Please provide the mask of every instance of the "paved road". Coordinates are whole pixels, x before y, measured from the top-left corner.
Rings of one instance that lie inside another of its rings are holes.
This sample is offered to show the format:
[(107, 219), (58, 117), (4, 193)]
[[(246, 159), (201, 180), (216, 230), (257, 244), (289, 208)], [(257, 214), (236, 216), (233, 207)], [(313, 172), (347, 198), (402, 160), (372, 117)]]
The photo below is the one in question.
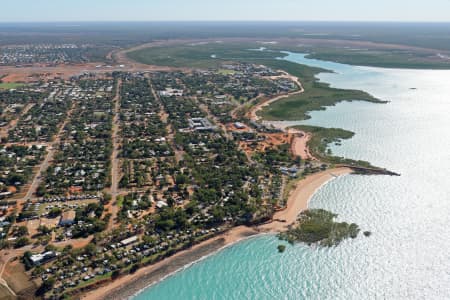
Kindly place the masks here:
[(48, 168), (50, 163), (53, 159), (55, 153), (61, 140), (61, 135), (64, 128), (70, 119), (74, 109), (76, 103), (73, 103), (72, 106), (68, 112), (65, 121), (61, 125), (56, 136), (54, 141), (48, 144), (47, 150), (47, 154), (44, 160), (41, 164), (38, 171), (35, 176), (28, 190), (24, 200), (30, 200), (33, 195), (36, 191), (38, 187), (41, 182), (41, 178), (44, 173)]
[(153, 86), (149, 78), (148, 80), (152, 93), (154, 97), (154, 98), (158, 100), (160, 104), (161, 109), (160, 116), (164, 116), (161, 118), (162, 122), (163, 122), (167, 124), (166, 129), (168, 134), (167, 135), (167, 141), (171, 147), (175, 154), (175, 158), (177, 162), (179, 162), (184, 159), (183, 158), (185, 154), (185, 151), (181, 150), (179, 150), (176, 146), (174, 142), (174, 132), (175, 132), (172, 126), (168, 120), (169, 115), (165, 109), (163, 104), (159, 96)]
[(114, 99), (114, 114), (112, 128), (112, 137), (113, 149), (111, 157), (111, 193), (112, 199), (111, 201), (110, 212), (112, 215), (109, 222), (108, 227), (110, 229), (112, 228), (116, 219), (118, 212), (118, 207), (116, 204), (118, 193), (118, 188), (120, 177), (120, 163), (118, 155), (119, 155), (119, 126), (120, 104), (120, 88), (122, 83), (120, 79), (117, 84), (116, 91), (116, 95)]

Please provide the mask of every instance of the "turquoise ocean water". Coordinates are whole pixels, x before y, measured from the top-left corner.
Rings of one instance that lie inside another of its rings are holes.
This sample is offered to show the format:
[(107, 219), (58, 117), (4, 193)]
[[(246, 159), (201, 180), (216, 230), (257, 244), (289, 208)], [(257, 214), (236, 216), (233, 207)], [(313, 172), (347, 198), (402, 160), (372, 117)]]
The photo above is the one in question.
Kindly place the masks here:
[(320, 79), (336, 87), (360, 89), (391, 102), (387, 104), (373, 104), (362, 102), (343, 102), (324, 111), (310, 113), (313, 118), (303, 123), (328, 127), (338, 127), (354, 131), (357, 135), (340, 146), (332, 146), (334, 153), (352, 158), (368, 160), (374, 164), (401, 173), (402, 177), (376, 176), (346, 176), (335, 179), (321, 188), (311, 199), (310, 206), (328, 209), (339, 214), (339, 219), (359, 224), (362, 229), (372, 231), (372, 236), (349, 240), (334, 248), (318, 249), (302, 245), (288, 246), (283, 254), (278, 253), (276, 247), (280, 243), (274, 236), (259, 236), (239, 243), (223, 250), (147, 289), (136, 296), (133, 300), (162, 299), (450, 299), (450, 71), (384, 69), (352, 66), (307, 59), (303, 55), (290, 53), (287, 60), (334, 70), (333, 74), (320, 74)]

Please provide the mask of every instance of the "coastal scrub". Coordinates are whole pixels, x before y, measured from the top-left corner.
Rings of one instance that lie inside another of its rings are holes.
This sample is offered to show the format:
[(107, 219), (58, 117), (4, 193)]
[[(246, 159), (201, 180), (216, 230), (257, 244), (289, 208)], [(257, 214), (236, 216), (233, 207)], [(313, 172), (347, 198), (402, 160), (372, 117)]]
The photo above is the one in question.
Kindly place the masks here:
[(278, 252), (283, 253), (285, 251), (286, 247), (286, 246), (281, 244), (277, 246)]
[(309, 245), (315, 244), (328, 247), (336, 246), (345, 239), (358, 237), (360, 230), (356, 223), (337, 222), (333, 220), (338, 216), (331, 212), (321, 209), (310, 209), (301, 213), (299, 217), (299, 224), (296, 226), (278, 235), (280, 240), (285, 240), (292, 244), (296, 242), (303, 242)]

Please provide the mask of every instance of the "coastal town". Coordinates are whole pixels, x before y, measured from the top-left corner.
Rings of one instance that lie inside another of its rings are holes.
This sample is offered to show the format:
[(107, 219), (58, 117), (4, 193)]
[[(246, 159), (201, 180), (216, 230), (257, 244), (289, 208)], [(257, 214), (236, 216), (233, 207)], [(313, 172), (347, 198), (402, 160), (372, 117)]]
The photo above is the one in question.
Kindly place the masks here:
[[(307, 134), (300, 132), (288, 132), (263, 124), (255, 116), (258, 105), (280, 96), (302, 92), (302, 83), (285, 72), (250, 63), (225, 63), (217, 69), (183, 71), (89, 72), (44, 81), (31, 80), (0, 91), (1, 119), (1, 215), (2, 281), (14, 294), (52, 299), (78, 295), (160, 261), (194, 245), (223, 234), (239, 225), (252, 226), (271, 222), (275, 213), (286, 209), (292, 184), (308, 174), (323, 171), (329, 166), (315, 159), (306, 148)], [(57, 46), (44, 49), (61, 49)]]
[(450, 299), (449, 262), (450, 233), (449, 171), (450, 125), (450, 1), (335, 1), (321, 2), (241, 0), (91, 1), (18, 0), (2, 2), (0, 13), (0, 300), (237, 300), (308, 299)]
[[(371, 167), (366, 164), (331, 156), (328, 146), (352, 135), (347, 132), (313, 132), (315, 128), (284, 128), (263, 120), (260, 113), (268, 106), (282, 99), (290, 99), (306, 92), (301, 79), (283, 69), (248, 61), (227, 61), (204, 68), (181, 68), (148, 66), (129, 59), (126, 51), (109, 53), (115, 66), (91, 65), (79, 60), (82, 66), (54, 67), (58, 72), (50, 72), (47, 56), (35, 58), (45, 63), (40, 67), (20, 65), (14, 73), (8, 66), (3, 72), (0, 87), (0, 204), (0, 281), (7, 294), (28, 298), (57, 299), (86, 297), (90, 299), (111, 298), (113, 292), (132, 281), (139, 286), (145, 286), (175, 268), (247, 236), (267, 232), (282, 232), (297, 222), (298, 215), (307, 209), (308, 200), (321, 185), (332, 178), (354, 172), (386, 174), (386, 170)], [(57, 51), (79, 49), (73, 46), (48, 45), (7, 50), (2, 57), (22, 57), (22, 51)], [(162, 264), (165, 272), (157, 268)]]

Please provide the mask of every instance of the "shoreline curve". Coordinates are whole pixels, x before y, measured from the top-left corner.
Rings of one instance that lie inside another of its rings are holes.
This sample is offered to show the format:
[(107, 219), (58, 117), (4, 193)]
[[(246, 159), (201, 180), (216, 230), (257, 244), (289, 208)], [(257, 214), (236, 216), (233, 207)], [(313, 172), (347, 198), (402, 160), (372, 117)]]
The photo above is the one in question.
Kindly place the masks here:
[[(241, 226), (235, 227), (225, 232), (191, 247), (152, 265), (144, 267), (136, 271), (136, 273), (126, 275), (86, 293), (81, 299), (91, 300), (98, 299), (106, 299), (110, 300), (121, 299), (130, 299), (149, 287), (217, 253), (224, 249), (249, 238), (257, 235), (268, 234), (274, 234), (286, 229), (288, 225), (295, 223), (298, 215), (307, 208), (310, 200), (317, 191), (324, 185), (335, 178), (352, 173), (351, 168), (341, 167), (315, 173), (299, 181), (296, 186), (291, 192), (289, 196), (286, 208), (275, 213), (272, 222), (255, 227)], [(285, 220), (281, 223), (279, 220)]]

